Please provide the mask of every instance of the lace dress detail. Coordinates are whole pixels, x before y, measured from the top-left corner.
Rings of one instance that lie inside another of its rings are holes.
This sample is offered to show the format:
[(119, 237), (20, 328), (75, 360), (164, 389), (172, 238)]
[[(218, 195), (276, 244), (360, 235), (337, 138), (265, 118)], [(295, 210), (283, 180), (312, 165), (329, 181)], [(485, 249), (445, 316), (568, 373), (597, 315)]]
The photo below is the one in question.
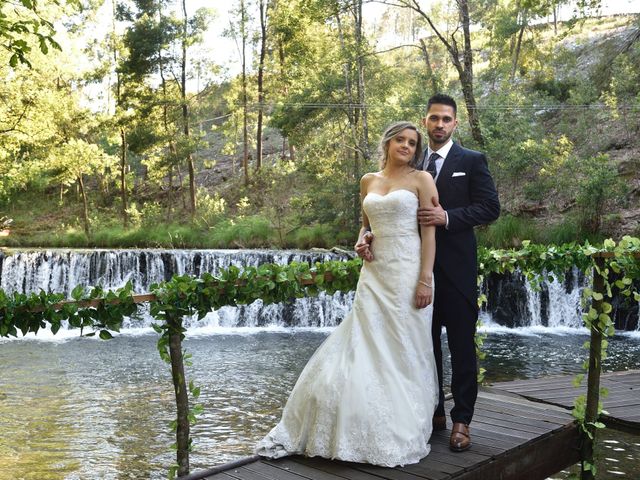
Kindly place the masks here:
[(420, 241), (416, 216), (418, 198), (409, 190), (395, 190), (386, 195), (368, 194), (362, 204), (371, 223), (375, 239), (372, 245), (373, 262), (365, 262), (360, 275), (352, 310), (313, 355), (299, 377), (285, 406), (281, 420), (255, 448), (257, 454), (273, 458), (297, 454), (389, 466), (416, 463), (430, 452), (429, 440), (432, 430), (432, 418), (437, 402), (437, 377), (431, 338), (432, 307), (417, 309), (413, 306), (420, 265)]

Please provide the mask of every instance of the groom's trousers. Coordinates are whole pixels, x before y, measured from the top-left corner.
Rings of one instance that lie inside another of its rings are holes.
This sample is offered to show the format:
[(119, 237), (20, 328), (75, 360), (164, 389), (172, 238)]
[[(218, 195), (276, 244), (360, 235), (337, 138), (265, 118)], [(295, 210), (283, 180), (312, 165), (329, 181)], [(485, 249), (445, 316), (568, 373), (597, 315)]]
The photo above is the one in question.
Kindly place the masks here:
[(450, 412), (452, 421), (467, 424), (471, 422), (478, 391), (477, 380), (477, 360), (475, 348), (475, 337), (478, 308), (469, 301), (456, 287), (437, 264), (434, 267), (434, 278), (435, 282), (432, 333), (435, 359), (438, 373), (439, 391), (439, 401), (435, 415), (444, 416), (443, 363), (443, 358), (441, 341), (442, 327), (446, 329), (452, 369), (451, 389), (454, 400), (454, 406)]

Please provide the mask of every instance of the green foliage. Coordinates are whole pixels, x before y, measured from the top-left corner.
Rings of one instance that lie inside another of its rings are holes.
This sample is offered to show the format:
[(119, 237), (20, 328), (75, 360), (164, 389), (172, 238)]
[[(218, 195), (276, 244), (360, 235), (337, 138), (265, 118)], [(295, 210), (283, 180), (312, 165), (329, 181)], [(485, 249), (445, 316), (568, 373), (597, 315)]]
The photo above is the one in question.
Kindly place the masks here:
[(607, 155), (601, 154), (583, 161), (580, 166), (584, 175), (579, 181), (576, 202), (580, 212), (581, 227), (588, 233), (595, 233), (599, 231), (607, 203), (624, 195), (626, 190), (623, 180), (618, 177), (616, 166), (611, 164)]
[[(289, 236), (291, 240), (289, 243), (301, 249), (318, 248), (328, 248), (333, 247), (336, 243), (336, 232), (331, 226), (324, 224), (315, 224), (302, 226), (294, 230)], [(351, 242), (354, 242), (354, 238), (350, 238)], [(338, 241), (337, 243), (341, 244), (345, 242)]]
[(37, 332), (41, 329), (49, 327), (54, 334), (61, 328), (63, 322), (68, 322), (69, 328), (79, 328), (82, 334), (86, 328), (92, 330), (84, 336), (92, 336), (98, 333), (101, 339), (111, 338), (110, 331), (119, 332), (124, 317), (134, 315), (137, 309), (132, 297), (132, 285), (128, 282), (126, 286), (116, 291), (105, 291), (99, 285), (86, 292), (82, 286), (76, 287), (72, 293), (73, 302), (64, 302), (64, 295), (43, 292), (27, 294), (17, 293), (7, 294), (0, 289), (0, 336), (5, 337)]
[(263, 217), (259, 216), (248, 216), (224, 221), (219, 223), (210, 230), (208, 243), (218, 247), (229, 246), (233, 246), (237, 248), (251, 248), (262, 247), (266, 245), (275, 244), (274, 233), (269, 221)]
[[(328, 293), (353, 290), (356, 285), (362, 263), (360, 259), (341, 262), (337, 261), (314, 264), (296, 263), (285, 265), (269, 264), (241, 269), (233, 266), (214, 275), (206, 273), (200, 278), (174, 276), (170, 281), (152, 285), (151, 313), (158, 321), (153, 328), (160, 334), (157, 345), (160, 356), (167, 362), (175, 361), (170, 352), (172, 336), (182, 340), (186, 331), (182, 323), (183, 317), (196, 315), (200, 319), (212, 310), (227, 305), (244, 305), (261, 298), (264, 303), (282, 302), (324, 291)], [(571, 244), (552, 246), (537, 245), (524, 241), (518, 250), (495, 250), (481, 249), (479, 253), (479, 279), (491, 272), (502, 273), (519, 269), (530, 279), (539, 281), (542, 276), (552, 273), (559, 277), (574, 266), (585, 272), (592, 270), (603, 278), (605, 285), (604, 293), (585, 288), (585, 301), (594, 301), (584, 315), (585, 324), (600, 331), (604, 336), (603, 347), (606, 351), (606, 338), (613, 334), (613, 325), (610, 317), (611, 303), (604, 300), (618, 294), (640, 300), (640, 292), (635, 290), (633, 280), (640, 279), (640, 239), (626, 236), (619, 244), (607, 239), (599, 249), (588, 244), (582, 246)], [(100, 338), (106, 340), (112, 337), (110, 332), (119, 330), (123, 317), (135, 314), (137, 306), (133, 303), (131, 284), (110, 293), (97, 286), (86, 294), (83, 287), (76, 287), (72, 293), (74, 303), (61, 303), (63, 297), (58, 294), (18, 294), (8, 295), (0, 290), (0, 336), (36, 333), (42, 328), (50, 327), (55, 334), (65, 319), (71, 327), (93, 330), (87, 335), (98, 333)], [(585, 422), (585, 399), (578, 399), (573, 413), (589, 436), (593, 434), (593, 429), (603, 426), (598, 422)], [(192, 425), (203, 408), (195, 403), (188, 410), (185, 418)], [(189, 381), (188, 389), (192, 398), (196, 401), (201, 390)], [(481, 349), (484, 337), (478, 335), (475, 346), (481, 359), (484, 355)], [(595, 257), (604, 253), (610, 255), (594, 264)], [(174, 376), (175, 385), (184, 384), (185, 380)], [(189, 363), (189, 354), (182, 353), (183, 360)], [(484, 371), (480, 370), (478, 378), (482, 379)], [(97, 301), (90, 306), (83, 302)], [(172, 425), (179, 425), (177, 419)]]
[(479, 231), (479, 240), (481, 244), (488, 245), (495, 247), (518, 247), (526, 240), (534, 240), (537, 236), (537, 230), (530, 220), (520, 218), (510, 215), (506, 215), (500, 217), (497, 221)]
[[(55, 30), (53, 22), (43, 17), (39, 2), (31, 0), (19, 0), (15, 2), (3, 0), (0, 3), (0, 46), (10, 54), (9, 65), (14, 68), (21, 64), (31, 67), (29, 58), (35, 43), (42, 54), (47, 54), (50, 48), (61, 50), (60, 45), (54, 40)], [(43, 4), (59, 5), (58, 0), (51, 0)]]
[(566, 79), (562, 80), (551, 78), (553, 79), (546, 79), (538, 78), (533, 81), (532, 87), (533, 91), (539, 92), (559, 102), (566, 102), (571, 96), (571, 90), (577, 86), (576, 80), (572, 79)]

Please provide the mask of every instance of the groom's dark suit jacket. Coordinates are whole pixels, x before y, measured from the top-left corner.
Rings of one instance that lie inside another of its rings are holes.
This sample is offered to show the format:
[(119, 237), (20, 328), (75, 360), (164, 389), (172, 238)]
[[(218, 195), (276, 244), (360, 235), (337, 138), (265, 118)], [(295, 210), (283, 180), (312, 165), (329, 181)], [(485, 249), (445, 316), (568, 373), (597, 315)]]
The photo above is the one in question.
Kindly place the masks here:
[[(436, 182), (440, 204), (447, 212), (449, 220), (448, 230), (444, 226), (436, 228), (436, 268), (452, 280), (464, 296), (477, 308), (477, 246), (473, 226), (488, 224), (499, 217), (500, 207), (497, 191), (489, 172), (485, 154), (464, 148), (454, 143), (444, 162)], [(424, 169), (426, 150), (422, 160), (418, 165), (417, 169)]]

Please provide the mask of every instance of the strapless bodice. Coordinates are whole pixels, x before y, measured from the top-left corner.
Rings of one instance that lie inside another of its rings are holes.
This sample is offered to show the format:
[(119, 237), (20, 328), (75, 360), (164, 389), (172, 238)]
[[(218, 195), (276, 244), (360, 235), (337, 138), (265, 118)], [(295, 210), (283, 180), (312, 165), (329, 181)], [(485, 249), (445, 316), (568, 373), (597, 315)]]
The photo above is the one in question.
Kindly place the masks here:
[(385, 195), (374, 193), (368, 193), (365, 197), (363, 203), (364, 210), (369, 220), (372, 232), (376, 238), (392, 236), (418, 235), (417, 210), (419, 203), (417, 196), (411, 191), (404, 189), (400, 189), (391, 191)]

